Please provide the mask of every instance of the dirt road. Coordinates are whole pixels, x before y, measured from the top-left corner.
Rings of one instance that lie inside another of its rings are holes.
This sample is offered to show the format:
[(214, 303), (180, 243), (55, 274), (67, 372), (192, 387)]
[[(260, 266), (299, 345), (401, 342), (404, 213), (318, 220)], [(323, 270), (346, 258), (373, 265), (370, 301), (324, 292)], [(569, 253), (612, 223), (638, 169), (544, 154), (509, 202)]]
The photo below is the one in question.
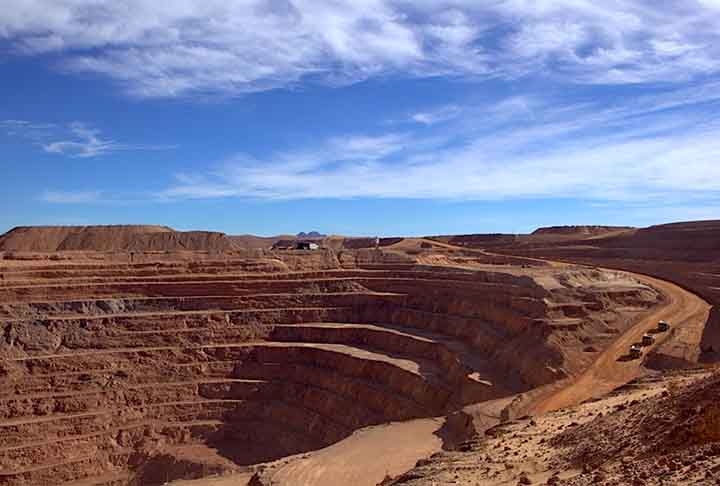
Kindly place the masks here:
[(272, 476), (273, 484), (315, 486), (346, 485), (377, 485), (387, 476), (396, 476), (412, 468), (419, 459), (424, 458), (440, 450), (442, 442), (436, 432), (442, 425), (443, 419), (420, 419), (411, 421), (392, 423), (358, 430), (350, 437), (329, 447), (310, 454), (303, 458), (292, 461), (275, 471)]
[(689, 326), (696, 327), (706, 322), (711, 305), (698, 296), (666, 281), (643, 275), (625, 272), (642, 282), (655, 288), (665, 295), (666, 303), (643, 318), (611, 344), (586, 371), (576, 377), (540, 390), (533, 397), (530, 403), (523, 407), (525, 413), (536, 415), (575, 405), (585, 400), (603, 395), (639, 376), (642, 372), (642, 360), (618, 360), (622, 356), (626, 355), (631, 345), (639, 341), (644, 333), (656, 327), (659, 320), (665, 320), (671, 323), (676, 330), (663, 336), (659, 334), (659, 341), (651, 349), (661, 345), (666, 340), (681, 337), (677, 331)]
[[(631, 345), (641, 340), (643, 334), (655, 328), (660, 320), (665, 320), (673, 324), (672, 332), (657, 336), (658, 340), (653, 346), (645, 348), (645, 352), (665, 345), (673, 350), (677, 358), (691, 358), (697, 350), (704, 325), (708, 318), (711, 305), (700, 297), (670, 282), (645, 275), (625, 271), (621, 271), (636, 280), (653, 287), (665, 296), (666, 302), (644, 317), (614, 341), (595, 361), (590, 367), (578, 376), (531, 391), (512, 411), (518, 416), (528, 414), (537, 415), (578, 404), (588, 399), (604, 395), (641, 375), (643, 371), (643, 360), (618, 360), (627, 354)], [(528, 260), (541, 261), (556, 267), (568, 267), (576, 264), (536, 258), (527, 258)], [(463, 249), (446, 243), (431, 242), (446, 249)], [(503, 256), (483, 249), (476, 249), (477, 252), (489, 256)]]

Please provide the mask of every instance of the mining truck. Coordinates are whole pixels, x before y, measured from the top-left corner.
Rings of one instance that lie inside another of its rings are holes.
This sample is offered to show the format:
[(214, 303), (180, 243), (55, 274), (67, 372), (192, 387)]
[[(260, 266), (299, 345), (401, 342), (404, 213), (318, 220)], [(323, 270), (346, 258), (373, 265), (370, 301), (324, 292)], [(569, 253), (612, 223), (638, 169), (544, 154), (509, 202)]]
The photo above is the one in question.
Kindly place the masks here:
[(670, 324), (667, 322), (663, 320), (659, 321), (657, 328), (659, 332), (665, 332), (669, 330), (670, 328)]
[(630, 348), (629, 355), (632, 359), (637, 359), (641, 357), (642, 355), (642, 348), (641, 346), (637, 344), (633, 344)]
[(655, 343), (655, 337), (650, 334), (645, 334), (643, 335), (642, 340), (642, 345), (645, 346), (649, 346)]

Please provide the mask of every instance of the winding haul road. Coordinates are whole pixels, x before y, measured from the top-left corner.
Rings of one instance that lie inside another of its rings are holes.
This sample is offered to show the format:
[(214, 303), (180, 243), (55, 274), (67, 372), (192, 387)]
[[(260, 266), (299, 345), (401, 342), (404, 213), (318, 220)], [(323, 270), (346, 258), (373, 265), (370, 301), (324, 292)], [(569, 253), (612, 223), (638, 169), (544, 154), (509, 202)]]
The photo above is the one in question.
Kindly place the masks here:
[(656, 328), (660, 320), (671, 322), (673, 327), (669, 333), (658, 335), (658, 342), (647, 349), (654, 349), (663, 345), (668, 339), (679, 340), (680, 347), (698, 347), (700, 342), (682, 342), (683, 335), (696, 335), (696, 332), (682, 332), (688, 328), (701, 329), (708, 318), (711, 305), (698, 296), (672, 283), (644, 275), (628, 272), (624, 272), (639, 281), (656, 289), (664, 295), (666, 301), (644, 317), (619, 337), (605, 350), (599, 356), (592, 365), (578, 376), (551, 386), (539, 393), (527, 407), (525, 411), (530, 414), (536, 415), (576, 405), (588, 399), (604, 395), (636, 378), (642, 374), (642, 360), (624, 360), (618, 359), (627, 354), (630, 346), (634, 343), (639, 342), (645, 333)]
[[(514, 412), (517, 416), (522, 415), (537, 415), (576, 405), (586, 400), (602, 396), (640, 376), (643, 372), (644, 358), (648, 350), (655, 350), (672, 340), (673, 357), (693, 361), (697, 358), (701, 336), (712, 306), (699, 296), (668, 281), (642, 274), (615, 268), (609, 270), (623, 273), (655, 289), (664, 296), (665, 301), (631, 327), (606, 348), (588, 368), (577, 376), (537, 389), (529, 393), (529, 400), (524, 400)], [(671, 323), (672, 327), (669, 333), (657, 335), (658, 340), (654, 345), (644, 348), (643, 359), (627, 360), (619, 359), (627, 354), (631, 345), (640, 341), (644, 334), (656, 328), (660, 319)], [(529, 260), (542, 261), (555, 266), (587, 266), (582, 264), (556, 261), (548, 259), (521, 256)], [(483, 249), (475, 250), (489, 256), (508, 256), (501, 254), (496, 254)]]

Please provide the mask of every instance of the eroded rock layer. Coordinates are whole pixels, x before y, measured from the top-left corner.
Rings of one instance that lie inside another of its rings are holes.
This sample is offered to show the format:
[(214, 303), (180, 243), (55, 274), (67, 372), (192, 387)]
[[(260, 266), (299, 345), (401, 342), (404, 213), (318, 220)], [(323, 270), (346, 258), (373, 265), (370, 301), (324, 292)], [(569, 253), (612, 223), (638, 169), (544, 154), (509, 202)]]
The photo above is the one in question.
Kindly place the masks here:
[(375, 263), (355, 268), (290, 272), (285, 265), (241, 260), (179, 265), (110, 265), (38, 264), (4, 268), (0, 300), (0, 485), (50, 484), (95, 485), (161, 484), (177, 478), (192, 478), (324, 447), (345, 438), (360, 427), (393, 421), (445, 415), (471, 403), (506, 396), (566, 377), (582, 368), (641, 312), (659, 301), (658, 293), (619, 274), (571, 268), (539, 268), (517, 273), (497, 266), (475, 271), (398, 263)]

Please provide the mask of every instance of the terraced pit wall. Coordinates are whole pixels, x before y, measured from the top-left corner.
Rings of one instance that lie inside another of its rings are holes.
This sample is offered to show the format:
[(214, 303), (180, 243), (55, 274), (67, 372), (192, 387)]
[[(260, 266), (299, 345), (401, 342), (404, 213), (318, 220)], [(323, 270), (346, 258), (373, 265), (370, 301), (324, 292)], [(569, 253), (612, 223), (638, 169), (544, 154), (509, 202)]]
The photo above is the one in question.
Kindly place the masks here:
[[(449, 414), (465, 404), (504, 396), (559, 379), (575, 370), (565, 348), (582, 345), (586, 326), (612, 327), (622, 325), (610, 309), (613, 302), (634, 301), (639, 311), (656, 303), (657, 296), (643, 289), (612, 294), (577, 290), (573, 298), (546, 290), (532, 279), (495, 271), (478, 272), (401, 264), (293, 273), (252, 273), (247, 261), (223, 262), (222, 266), (207, 261), (174, 273), (172, 265), (149, 274), (146, 266), (111, 265), (105, 268), (66, 265), (3, 270), (4, 281), (0, 289), (0, 484), (130, 485), (161, 484), (172, 479), (201, 477), (218, 468), (200, 455), (188, 462), (177, 459), (176, 452), (185, 446), (205, 447), (208, 455), (220, 455), (230, 466), (252, 464), (325, 447), (370, 424)], [(603, 320), (591, 315), (605, 310)]]

